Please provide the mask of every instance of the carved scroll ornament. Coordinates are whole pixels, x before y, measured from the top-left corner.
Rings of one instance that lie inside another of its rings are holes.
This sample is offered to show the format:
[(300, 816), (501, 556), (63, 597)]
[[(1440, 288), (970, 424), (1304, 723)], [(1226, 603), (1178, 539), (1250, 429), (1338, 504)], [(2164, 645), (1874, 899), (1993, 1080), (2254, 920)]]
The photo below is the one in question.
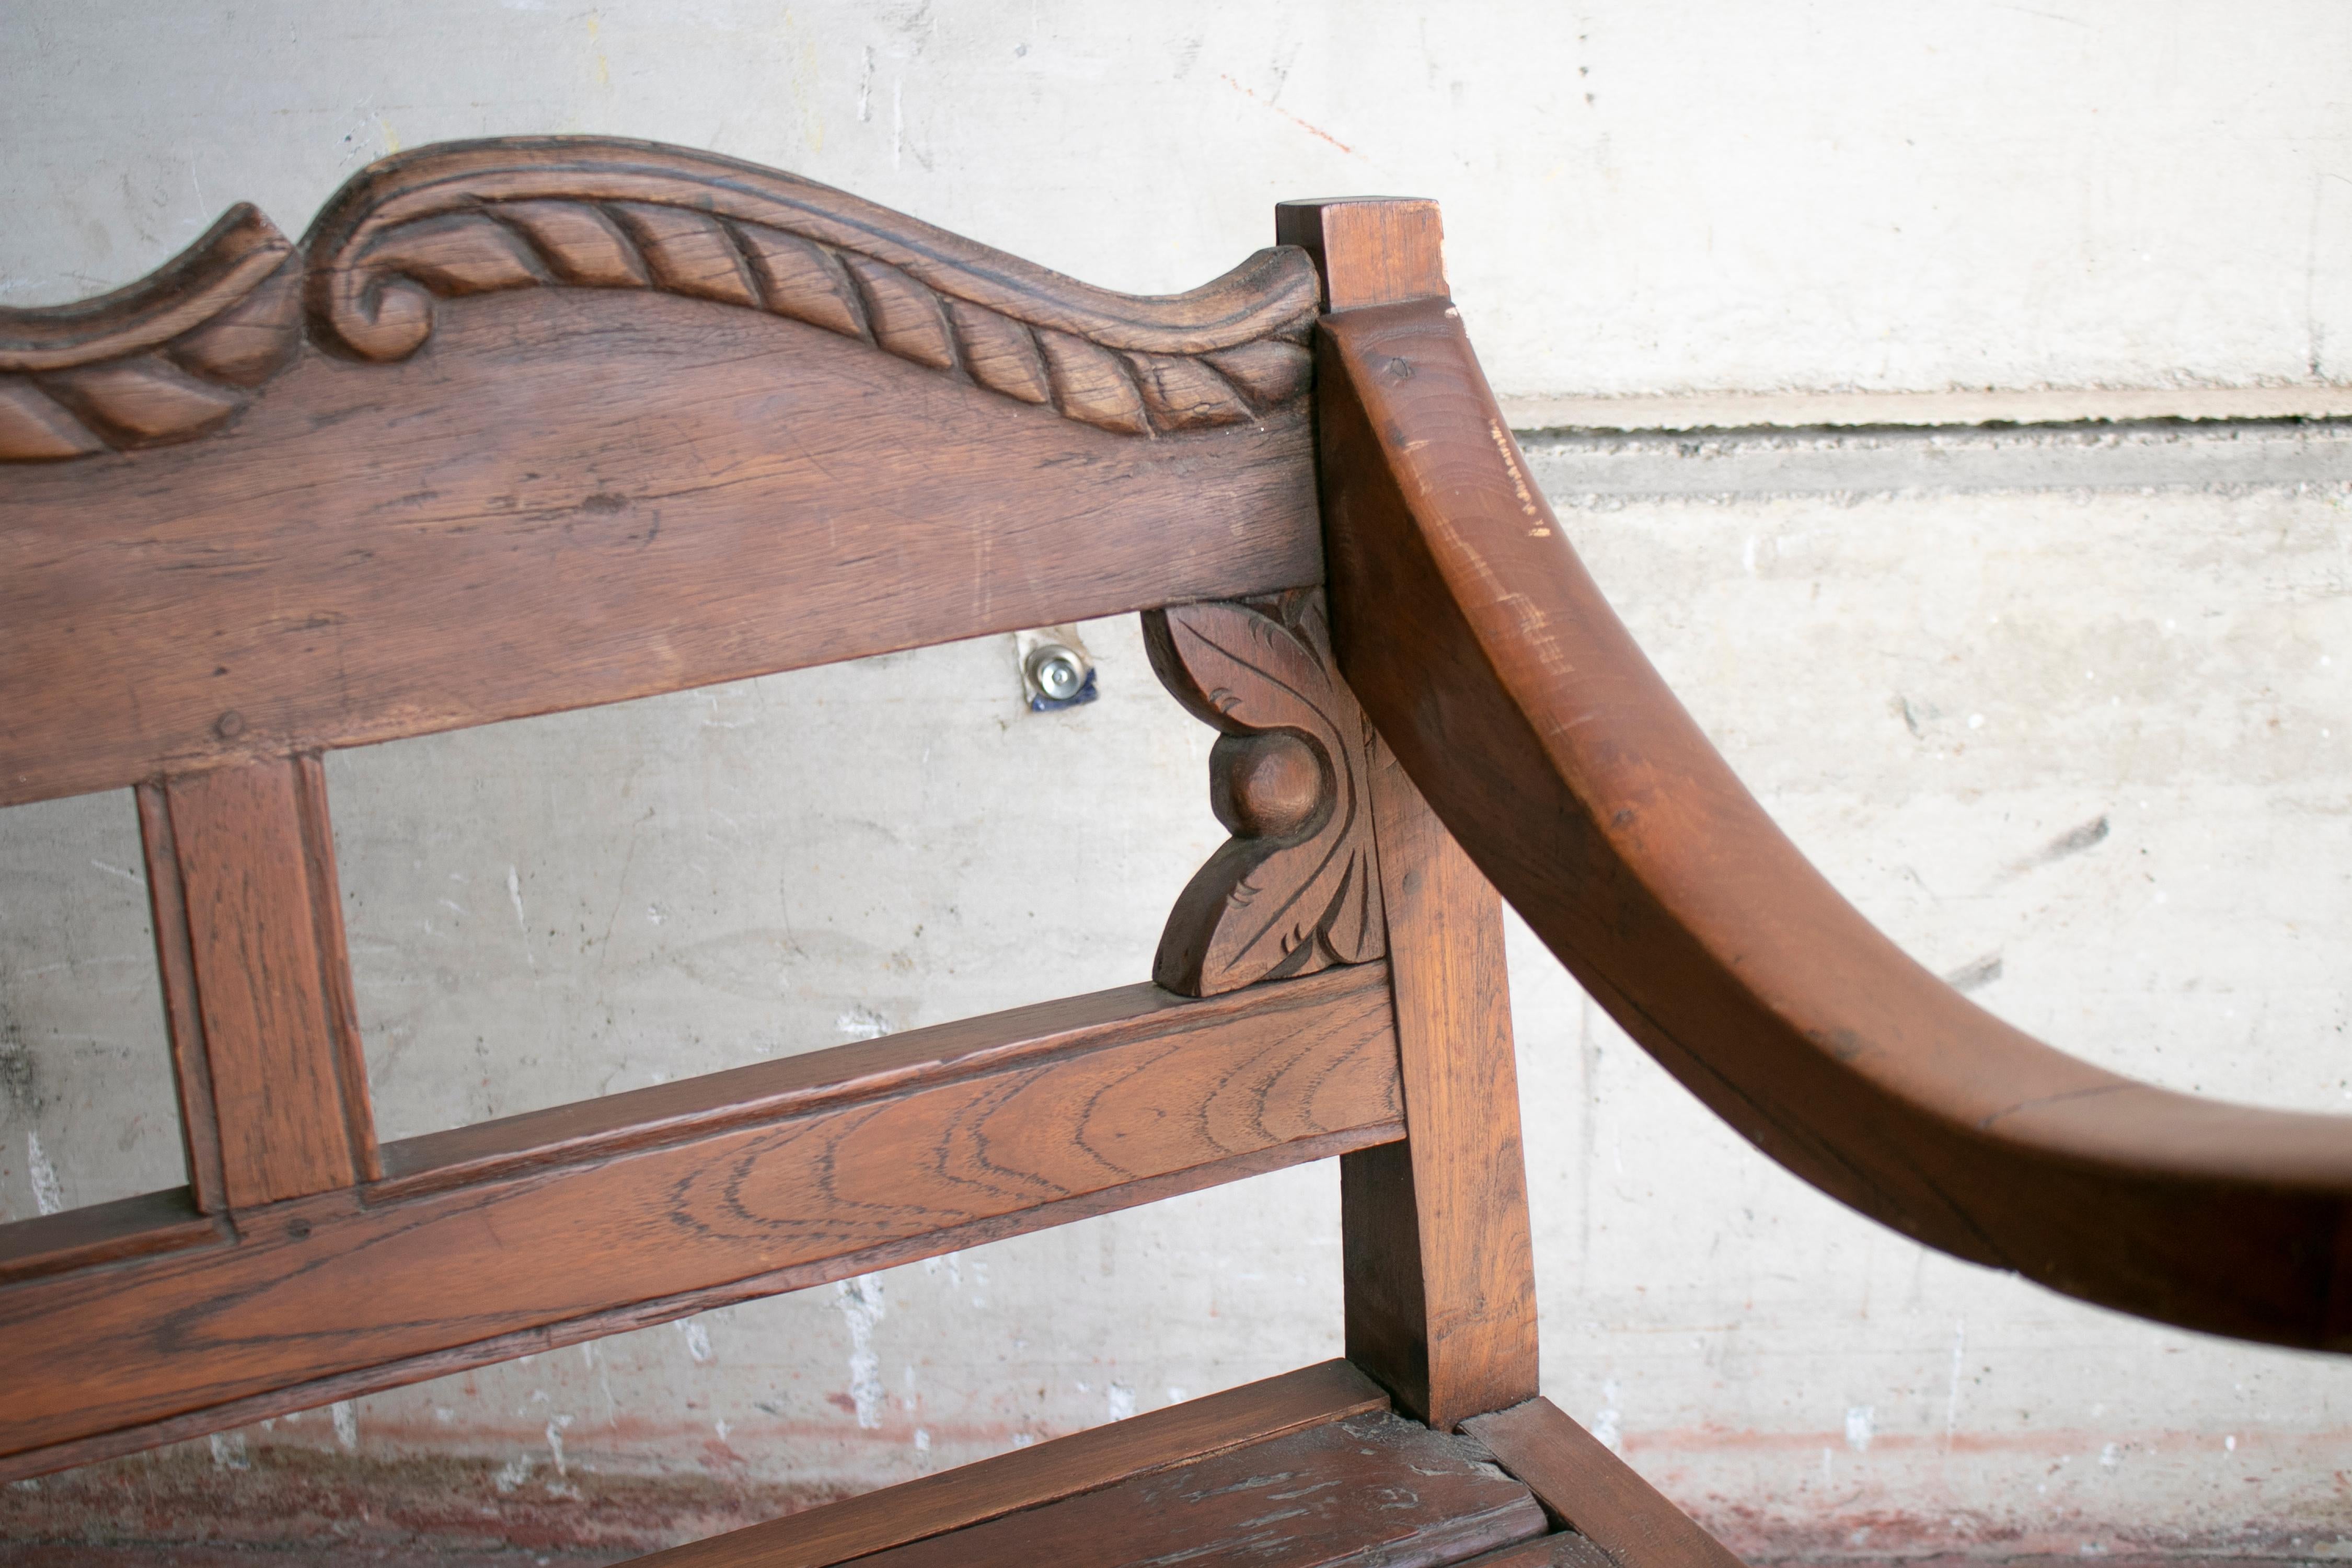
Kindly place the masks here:
[(1370, 724), (1335, 670), (1320, 590), (1301, 590), (1266, 599), (1193, 604), (1145, 614), (1146, 646), (1159, 678), (1188, 710), (1222, 731), (1210, 758), (1212, 807), (1234, 835), (1193, 877), (1171, 910), (1155, 962), (1154, 981), (1169, 991), (1200, 996), (1378, 957), (1385, 951), (1385, 922), (1376, 868), (1367, 783)]
[(145, 279), (95, 300), (0, 312), (0, 461), (57, 458), (190, 438), (220, 426), (296, 354), (303, 331), (327, 351), (371, 363), (403, 360), (428, 342), (439, 300), (497, 291), (556, 287), (653, 290), (785, 316), (868, 343), (881, 352), (1110, 431), (1145, 436), (1251, 421), (1305, 393), (1318, 289), (1311, 261), (1297, 247), (1264, 249), (1220, 279), (1181, 295), (1145, 297), (1098, 289), (816, 183), (722, 157), (649, 143), (594, 137), (450, 143), (386, 159), (354, 176), (322, 210), (299, 254), (251, 206), (236, 207), (192, 248)]
[(299, 345), (300, 265), (285, 237), (253, 206), (240, 203), (188, 249), (143, 279), (96, 299), (64, 306), (0, 310), (0, 461), (57, 459), (191, 438), (220, 426), (241, 410), (259, 385), (289, 363)]

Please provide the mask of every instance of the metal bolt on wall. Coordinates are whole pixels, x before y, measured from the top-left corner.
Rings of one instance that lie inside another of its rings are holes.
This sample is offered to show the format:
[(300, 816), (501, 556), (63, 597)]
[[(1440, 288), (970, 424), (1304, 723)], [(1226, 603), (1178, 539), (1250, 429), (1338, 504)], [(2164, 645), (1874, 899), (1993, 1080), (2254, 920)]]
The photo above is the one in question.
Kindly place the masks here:
[(1097, 694), (1095, 666), (1075, 627), (1066, 625), (1015, 632), (1014, 642), (1025, 700), (1032, 712), (1045, 712), (1066, 709), (1095, 701)]

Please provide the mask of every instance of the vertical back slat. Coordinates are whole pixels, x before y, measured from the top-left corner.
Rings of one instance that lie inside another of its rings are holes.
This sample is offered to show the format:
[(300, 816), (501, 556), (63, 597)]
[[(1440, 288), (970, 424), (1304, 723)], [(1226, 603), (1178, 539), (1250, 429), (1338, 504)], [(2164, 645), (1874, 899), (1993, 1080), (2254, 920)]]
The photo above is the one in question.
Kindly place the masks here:
[[(220, 1163), (220, 1194), (229, 1208), (241, 1208), (351, 1184), (377, 1173), (377, 1159), (352, 1000), (321, 775), (315, 759), (278, 759), (173, 779), (142, 792), (142, 804), (160, 796), (161, 818), (149, 830), (150, 869), (158, 910), (158, 940), (184, 1108), (210, 1104)], [(190, 1115), (191, 1175), (200, 1170), (198, 1117)], [(191, 1023), (202, 1041), (201, 1054), (186, 1048)]]
[(374, 1131), (354, 990), (347, 949), (322, 757), (313, 752), (295, 758), (297, 793), (311, 909), (317, 938), (322, 991), (335, 1056), (347, 1139), (362, 1180), (376, 1180), (383, 1174)]
[(197, 998), (186, 899), (181, 878), (168, 792), (161, 780), (139, 784), (135, 790), (162, 994), (189, 1187), (200, 1212), (216, 1214), (228, 1207), (212, 1084)]

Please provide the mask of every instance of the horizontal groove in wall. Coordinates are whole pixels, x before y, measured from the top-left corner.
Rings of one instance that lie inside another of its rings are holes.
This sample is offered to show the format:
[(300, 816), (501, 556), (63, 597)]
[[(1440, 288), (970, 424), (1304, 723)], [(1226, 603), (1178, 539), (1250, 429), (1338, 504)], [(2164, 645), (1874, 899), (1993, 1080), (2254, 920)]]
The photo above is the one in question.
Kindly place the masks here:
[(2352, 386), (2321, 383), (2288, 386), (2174, 388), (2080, 388), (1853, 393), (1727, 393), (1618, 396), (1536, 395), (1502, 397), (1500, 405), (1513, 429), (1604, 431), (2070, 424), (2179, 420), (2207, 421), (2352, 418)]
[(2221, 490), (2305, 486), (2352, 486), (2352, 419), (2194, 422), (2077, 423), (2011, 426), (1833, 427), (1633, 432), (1523, 431), (1520, 439), (1539, 482), (1556, 504), (1571, 507), (1647, 497), (1726, 498), (1789, 495), (2185, 489)]

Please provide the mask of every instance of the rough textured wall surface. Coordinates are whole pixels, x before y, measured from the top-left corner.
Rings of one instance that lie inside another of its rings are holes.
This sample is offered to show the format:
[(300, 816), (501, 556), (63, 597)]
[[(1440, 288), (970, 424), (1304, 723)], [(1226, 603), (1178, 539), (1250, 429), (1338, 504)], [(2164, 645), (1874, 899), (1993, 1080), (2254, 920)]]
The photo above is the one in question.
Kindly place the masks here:
[[(1658, 489), (1719, 493), (1603, 497), (1562, 514), (1570, 537), (1663, 672), (1780, 822), (1841, 888), (1911, 952), (2004, 1018), (2117, 1071), (2242, 1101), (2321, 1110), (2352, 1109), (2351, 998), (2341, 954), (2352, 921), (2352, 713), (2342, 677), (2352, 642), (2352, 487), (2334, 484), (1867, 491), (1872, 466), (1939, 443), (1912, 437), (1719, 442), (1648, 458)], [(2352, 1534), (2352, 1363), (2157, 1329), (1934, 1254), (1853, 1215), (1764, 1161), (1694, 1103), (1527, 943), (1513, 952), (1549, 1394), (1737, 1542), (1885, 1552), (1945, 1542), (2001, 1552), (2189, 1547), (2303, 1552)], [(1866, 476), (1851, 492), (1746, 489), (1738, 468), (1798, 456)], [(2089, 477), (2074, 437), (2004, 438), (2019, 469), (2063, 481)], [(1533, 465), (1555, 498), (1573, 490), (1590, 454), (1531, 441)]]
[[(2316, 5), (2258, 37), (2221, 5), (1749, 9), (1703, 4), (1445, 14), (1311, 5), (1124, 15), (1076, 7), (533, 5), (239, 6), (233, 15), (23, 2), (0, 14), (0, 303), (67, 300), (139, 275), (243, 196), (295, 229), (343, 176), (393, 147), (474, 133), (595, 130), (702, 145), (812, 174), (1112, 287), (1188, 287), (1265, 241), (1272, 198), (1339, 190), (1426, 191), (1445, 202), (1454, 279), (1506, 394), (2286, 382), (2334, 374), (2352, 317), (2352, 110), (2336, 83), (2346, 17)], [(1539, 439), (1529, 453), (1585, 557), (1683, 697), (1800, 844), (1911, 951), (2004, 1016), (2123, 1071), (2263, 1103), (2352, 1108), (2343, 945), (2352, 931), (2349, 439), (2326, 426)], [(1026, 714), (1003, 639), (332, 758), (344, 890), (378, 1116), (394, 1136), (1142, 976), (1167, 903), (1218, 836), (1202, 786), (1209, 735), (1160, 696), (1129, 622), (1088, 625), (1103, 700), (1062, 715)], [(1785, 1177), (1688, 1100), (1517, 931), (1512, 948), (1549, 1394), (1744, 1551), (2325, 1553), (2352, 1536), (2352, 1366), (2150, 1329), (1922, 1252)], [(1323, 1166), (404, 1391), (0, 1493), (0, 1538), (388, 1532), (441, 1541), (648, 1545), (1138, 1411), (1337, 1352), (1336, 1180)], [(106, 795), (0, 812), (0, 1219), (173, 1184), (178, 1166), (130, 802)]]

